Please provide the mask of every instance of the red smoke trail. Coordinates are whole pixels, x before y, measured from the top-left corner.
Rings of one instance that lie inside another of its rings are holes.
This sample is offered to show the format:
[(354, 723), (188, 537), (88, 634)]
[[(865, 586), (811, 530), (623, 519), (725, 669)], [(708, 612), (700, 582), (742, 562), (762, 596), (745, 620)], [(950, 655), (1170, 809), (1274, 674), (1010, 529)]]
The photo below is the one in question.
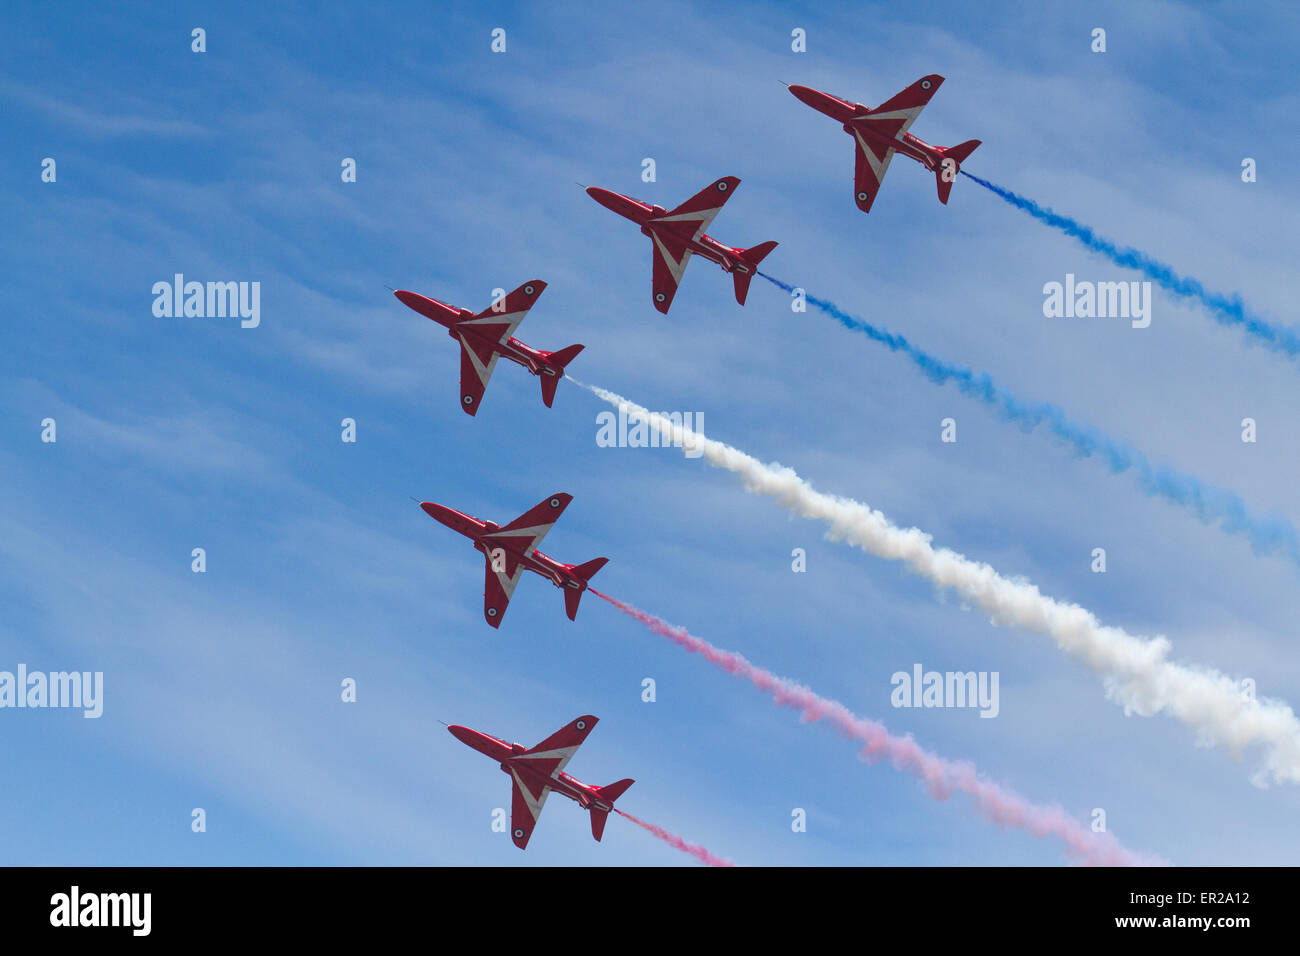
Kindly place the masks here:
[(708, 865), (718, 867), (731, 867), (735, 865), (732, 861), (715, 856), (703, 847), (692, 844), (658, 826), (639, 819), (615, 807), (614, 811), (676, 848), (692, 855)]
[(811, 690), (754, 665), (738, 653), (720, 649), (678, 627), (589, 587), (590, 592), (692, 653), (696, 653), (735, 676), (747, 679), (781, 706), (799, 710), (805, 723), (827, 718), (845, 735), (864, 744), (858, 755), (869, 763), (886, 756), (895, 768), (924, 781), (933, 800), (945, 800), (958, 790), (972, 797), (980, 814), (997, 825), (1024, 830), (1034, 837), (1055, 836), (1065, 844), (1066, 852), (1086, 865), (1111, 866), (1163, 865), (1165, 861), (1140, 855), (1126, 848), (1108, 832), (1094, 833), (1059, 807), (1034, 804), (1017, 794), (979, 776), (971, 762), (947, 760), (922, 748), (913, 738), (893, 736), (881, 723), (857, 716), (840, 703), (820, 697)]

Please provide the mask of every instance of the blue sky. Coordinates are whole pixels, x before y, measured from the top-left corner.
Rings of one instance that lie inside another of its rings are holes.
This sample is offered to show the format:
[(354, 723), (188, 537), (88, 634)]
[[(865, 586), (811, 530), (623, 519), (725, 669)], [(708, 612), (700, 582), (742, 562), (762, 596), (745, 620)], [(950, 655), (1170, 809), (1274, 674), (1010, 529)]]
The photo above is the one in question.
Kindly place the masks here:
[[(635, 777), (626, 809), (745, 864), (1058, 864), (1058, 847), (984, 824), (961, 798), (934, 804), (907, 775), (857, 762), (851, 747), (589, 598), (570, 624), (559, 593), (535, 576), (521, 583), (500, 632), (482, 623), (480, 556), (412, 504), (410, 495), (504, 522), (556, 490), (576, 497), (543, 548), (563, 561), (609, 556), (597, 586), (831, 697), (1042, 802), (1105, 811), (1123, 842), (1182, 864), (1295, 862), (1293, 791), (1252, 787), (1248, 770), (1164, 718), (1125, 717), (1094, 679), (1040, 639), (999, 629), (895, 565), (844, 547), (677, 450), (597, 448), (597, 400), (566, 382), (550, 411), (523, 370), (501, 366), (475, 419), (457, 409), (457, 354), (443, 331), (396, 302), (384, 287), (408, 288), (474, 310), (531, 277), (551, 284), (518, 333), (536, 348), (587, 345), (571, 371), (651, 408), (701, 412), (709, 435), (795, 468), (821, 488), (869, 502), (896, 521), (1137, 633), (1168, 635), (1177, 657), (1256, 679), (1260, 694), (1300, 701), (1300, 667), (1293, 652), (1295, 572), (1038, 435), (1024, 433), (814, 311), (793, 315), (784, 294), (760, 282), (742, 310), (716, 267), (695, 261), (667, 319), (650, 305), (648, 242), (573, 184), (603, 185), (671, 207), (725, 173), (743, 181), (710, 232), (733, 246), (780, 240), (765, 269), (1005, 383), (1294, 520), (1296, 367), (1158, 293), (1151, 326), (1042, 317), (1042, 285), (1070, 273), (1097, 280), (1134, 279), (963, 180), (941, 207), (930, 174), (900, 158), (868, 217), (852, 205), (852, 143), (831, 121), (796, 102), (778, 81), (807, 84), (872, 106), (931, 71), (948, 79), (912, 131), (933, 144), (983, 139), (968, 168), (1144, 249), (1289, 324), (1295, 244), (1295, 11), (1171, 5), (937, 4), (904, 13), (870, 4), (662, 4), (585, 9), (576, 5), (149, 5), (6, 9), (0, 124), (6, 314), (0, 341), (0, 668), (104, 671), (105, 714), (0, 710), (5, 862), (23, 864), (681, 864), (690, 860), (621, 820), (595, 845), (577, 808), (552, 800), (526, 853), (489, 828), (492, 808), (508, 806), (507, 778), (443, 731), (440, 719), (532, 744), (582, 712), (603, 721), (568, 769), (591, 784)], [(1002, 712), (891, 709), (889, 676), (918, 662), (929, 669), (999, 671)], [(153, 317), (151, 285), (180, 271), (191, 279), (260, 281), (262, 323)], [(1240, 443), (1240, 419), (1259, 421), (1259, 443)], [(1089, 554), (1107, 548), (1109, 573), (1090, 574)], [(958, 420), (958, 443), (939, 443), (944, 417)], [(358, 702), (338, 701), (343, 677), (358, 680)], [(338, 440), (343, 417), (358, 421), (356, 445)], [(208, 572), (190, 572), (191, 548), (207, 549)], [(43, 418), (58, 420), (58, 443), (39, 441)], [(207, 30), (207, 53), (190, 52), (191, 28)], [(191, 808), (207, 810), (207, 833), (190, 832)], [(342, 158), (357, 159), (358, 182), (340, 182)], [(1088, 50), (1096, 26), (1107, 29), (1108, 53)], [(808, 573), (790, 572), (794, 547), (807, 549)], [(808, 31), (808, 53), (789, 50), (794, 27)], [(1245, 156), (1258, 161), (1258, 183), (1239, 180)], [(507, 30), (507, 53), (489, 52), (494, 27)], [(642, 158), (656, 159), (657, 182), (640, 182)], [(808, 811), (807, 833), (790, 831), (794, 807)], [(45, 156), (57, 160), (57, 183), (40, 182)], [(641, 702), (642, 678), (657, 680), (657, 702)]]

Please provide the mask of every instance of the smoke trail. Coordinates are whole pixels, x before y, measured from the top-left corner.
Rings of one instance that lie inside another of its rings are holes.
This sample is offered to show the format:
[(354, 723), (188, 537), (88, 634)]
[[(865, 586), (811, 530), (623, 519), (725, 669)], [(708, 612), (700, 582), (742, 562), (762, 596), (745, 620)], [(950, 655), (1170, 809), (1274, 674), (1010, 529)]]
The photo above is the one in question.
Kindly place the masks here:
[(902, 529), (890, 523), (883, 514), (858, 501), (818, 492), (788, 467), (766, 464), (721, 442), (710, 439), (603, 389), (582, 385), (627, 415), (645, 422), (667, 440), (738, 476), (748, 490), (774, 497), (791, 512), (826, 523), (830, 540), (843, 541), (879, 557), (901, 561), (940, 588), (950, 588), (987, 613), (994, 625), (1009, 625), (1051, 638), (1059, 648), (1104, 679), (1108, 698), (1123, 706), (1126, 713), (1150, 716), (1163, 710), (1196, 732), (1198, 745), (1226, 747), (1236, 761), (1248, 745), (1263, 747), (1263, 764), (1251, 779), (1260, 787), (1271, 781), (1300, 783), (1300, 722), (1285, 701), (1248, 698), (1233, 679), (1215, 670), (1169, 662), (1171, 644), (1166, 637), (1139, 638), (1117, 627), (1103, 625), (1087, 609), (1047, 597), (1028, 581), (1003, 578), (991, 567), (948, 549), (933, 547), (930, 536), (916, 528)]
[(870, 763), (887, 756), (895, 768), (925, 782), (931, 798), (942, 802), (959, 790), (972, 798), (981, 815), (992, 823), (1025, 831), (1034, 837), (1057, 836), (1065, 845), (1066, 853), (1088, 865), (1114, 866), (1157, 865), (1164, 861), (1141, 856), (1123, 847), (1109, 832), (1094, 833), (1059, 807), (1036, 805), (1015, 793), (979, 776), (971, 763), (947, 760), (922, 748), (913, 738), (892, 735), (881, 723), (855, 715), (839, 702), (823, 698), (809, 689), (756, 666), (738, 653), (723, 650), (649, 613), (590, 588), (593, 594), (690, 652), (697, 654), (735, 676), (746, 679), (780, 705), (800, 711), (805, 722), (827, 719), (846, 736), (863, 744), (858, 756)]
[[(1282, 516), (1254, 514), (1236, 493), (1207, 484), (1195, 476), (1152, 464), (1142, 452), (1127, 443), (1110, 438), (1096, 427), (1072, 421), (1060, 407), (1047, 403), (1025, 402), (994, 382), (988, 374), (977, 375), (970, 369), (942, 361), (917, 347), (901, 335), (891, 333), (839, 308), (835, 303), (805, 293), (805, 300), (851, 330), (861, 332), (894, 352), (908, 356), (924, 374), (937, 384), (955, 383), (960, 391), (998, 410), (1005, 419), (1030, 430), (1046, 423), (1050, 432), (1084, 458), (1099, 455), (1113, 474), (1132, 470), (1145, 494), (1162, 498), (1190, 511), (1205, 524), (1218, 524), (1224, 531), (1246, 537), (1258, 554), (1281, 553), (1300, 566), (1300, 532)], [(793, 291), (795, 287), (764, 272), (758, 274), (786, 292)]]
[(1201, 304), (1222, 325), (1242, 329), (1269, 348), (1294, 358), (1300, 355), (1300, 335), (1293, 329), (1270, 322), (1249, 311), (1239, 296), (1207, 291), (1198, 280), (1178, 274), (1173, 268), (1132, 247), (1121, 247), (1110, 240), (1096, 235), (1092, 229), (1069, 217), (1061, 215), (1009, 190), (962, 170), (962, 174), (1042, 222), (1076, 239), (1089, 249), (1104, 255), (1119, 266), (1139, 271), (1162, 288), (1180, 297), (1191, 299)]
[(677, 849), (690, 854), (708, 865), (716, 867), (733, 867), (735, 864), (729, 860), (718, 857), (699, 845), (692, 844), (658, 826), (642, 820), (616, 807), (614, 811), (632, 822), (645, 829), (660, 839)]

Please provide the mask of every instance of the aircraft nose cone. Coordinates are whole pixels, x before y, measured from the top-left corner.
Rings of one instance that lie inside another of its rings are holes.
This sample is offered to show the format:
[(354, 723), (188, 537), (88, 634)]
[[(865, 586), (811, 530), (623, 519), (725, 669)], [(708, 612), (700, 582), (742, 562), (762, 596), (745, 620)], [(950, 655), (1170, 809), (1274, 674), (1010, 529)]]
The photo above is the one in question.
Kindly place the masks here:
[(804, 103), (815, 108), (820, 108), (827, 98), (825, 94), (806, 86), (798, 85), (791, 85), (788, 89), (791, 94)]
[(480, 735), (475, 731), (467, 727), (456, 725), (449, 725), (447, 729), (460, 742), (477, 750), (480, 749), (478, 745)]
[(420, 506), (425, 513), (441, 523), (456, 530), (461, 531), (458, 519), (459, 515), (451, 509), (436, 503), (424, 501)]
[(589, 196), (603, 206), (627, 218), (632, 218), (639, 207), (639, 204), (613, 191), (598, 187), (589, 187), (585, 190)]

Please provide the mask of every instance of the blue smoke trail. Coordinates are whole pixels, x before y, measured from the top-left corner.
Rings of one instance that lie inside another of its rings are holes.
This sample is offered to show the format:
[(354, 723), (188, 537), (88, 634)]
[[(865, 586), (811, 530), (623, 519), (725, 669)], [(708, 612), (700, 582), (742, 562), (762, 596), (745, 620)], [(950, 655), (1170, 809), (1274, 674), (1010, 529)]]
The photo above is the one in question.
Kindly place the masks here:
[[(970, 369), (944, 362), (910, 343), (905, 337), (889, 332), (845, 312), (831, 302), (805, 293), (805, 300), (852, 331), (860, 332), (892, 351), (907, 356), (935, 384), (955, 383), (962, 393), (978, 399), (1027, 432), (1046, 424), (1048, 431), (1073, 449), (1081, 457), (1100, 457), (1114, 475), (1132, 470), (1146, 495), (1163, 498), (1192, 512), (1200, 521), (1248, 538), (1257, 554), (1282, 554), (1300, 566), (1300, 534), (1286, 518), (1276, 515), (1263, 516), (1252, 513), (1236, 493), (1208, 485), (1196, 477), (1152, 464), (1145, 454), (1127, 443), (1109, 437), (1097, 427), (1072, 421), (1058, 405), (1023, 401), (998, 384), (986, 373), (978, 375)], [(759, 275), (786, 292), (793, 292), (795, 287), (760, 271)]]
[(1267, 347), (1293, 358), (1300, 357), (1300, 335), (1293, 329), (1271, 323), (1248, 311), (1239, 296), (1207, 291), (1199, 281), (1180, 275), (1169, 266), (1132, 247), (1121, 247), (1073, 219), (1059, 214), (1013, 192), (960, 169), (966, 176), (1017, 208), (1076, 239), (1089, 249), (1102, 254), (1118, 265), (1139, 271), (1160, 287), (1180, 297), (1193, 299), (1203, 305), (1221, 325), (1243, 329)]

